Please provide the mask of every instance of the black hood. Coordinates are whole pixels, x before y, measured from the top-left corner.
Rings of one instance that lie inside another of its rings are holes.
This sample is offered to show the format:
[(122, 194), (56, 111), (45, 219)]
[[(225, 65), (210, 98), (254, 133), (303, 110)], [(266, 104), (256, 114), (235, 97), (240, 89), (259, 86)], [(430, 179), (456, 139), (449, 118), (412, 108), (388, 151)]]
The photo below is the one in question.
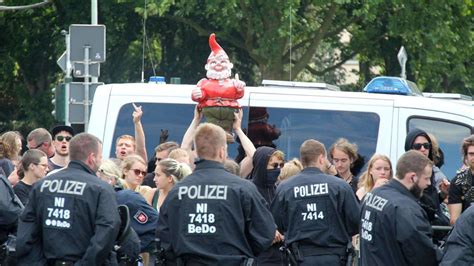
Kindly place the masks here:
[(268, 183), (267, 176), (267, 166), (271, 156), (277, 149), (265, 146), (257, 148), (254, 154), (253, 159), (253, 168), (249, 176), (249, 177), (256, 186), (264, 198), (269, 202), (270, 202), (273, 197), (275, 189), (275, 182)]
[[(431, 145), (432, 143), (431, 139), (429, 136), (426, 132), (420, 129), (416, 128), (407, 133), (405, 144), (405, 151), (408, 151), (412, 149), (412, 146), (415, 140), (418, 136), (422, 136), (426, 138)], [(430, 160), (433, 160), (432, 149), (432, 147), (431, 146), (428, 156)]]

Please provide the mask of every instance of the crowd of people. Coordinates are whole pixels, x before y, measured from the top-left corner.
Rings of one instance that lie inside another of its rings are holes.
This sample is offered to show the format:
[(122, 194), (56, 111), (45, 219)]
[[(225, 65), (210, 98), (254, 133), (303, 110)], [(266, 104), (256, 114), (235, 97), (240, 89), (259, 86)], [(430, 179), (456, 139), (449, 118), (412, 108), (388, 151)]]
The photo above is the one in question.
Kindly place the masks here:
[[(181, 142), (164, 141), (157, 146), (150, 161), (146, 150), (144, 129), (141, 124), (142, 108), (134, 105), (133, 120), (135, 127), (134, 136), (122, 135), (115, 142), (115, 158), (102, 159), (102, 141), (89, 133), (77, 133), (69, 126), (56, 126), (50, 131), (39, 127), (29, 133), (26, 139), (28, 150), (22, 154), (22, 136), (17, 132), (5, 132), (0, 137), (0, 244), (3, 243), (2, 265), (113, 265), (118, 263), (152, 265), (354, 265), (472, 265), (474, 261), (474, 210), (471, 206), (474, 201), (474, 134), (459, 142), (464, 162), (450, 183), (440, 169), (443, 163), (443, 154), (434, 136), (418, 128), (407, 133), (404, 153), (396, 162), (382, 154), (373, 154), (364, 168), (355, 143), (343, 138), (338, 139), (327, 149), (319, 140), (309, 139), (301, 144), (299, 158), (286, 158), (284, 151), (268, 146), (255, 146), (242, 129), (242, 109), (234, 113), (233, 130), (245, 154), (237, 161), (228, 157), (229, 131), (210, 123), (202, 123), (202, 115), (198, 108)], [(454, 226), (452, 232), (432, 230), (433, 226)]]

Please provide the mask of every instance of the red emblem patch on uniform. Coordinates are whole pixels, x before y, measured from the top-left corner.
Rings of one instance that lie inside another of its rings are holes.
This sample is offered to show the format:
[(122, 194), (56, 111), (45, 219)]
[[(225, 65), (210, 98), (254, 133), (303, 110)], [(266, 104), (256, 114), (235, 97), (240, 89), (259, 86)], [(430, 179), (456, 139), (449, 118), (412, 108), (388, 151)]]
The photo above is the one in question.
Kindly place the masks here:
[(148, 220), (148, 217), (145, 212), (144, 212), (140, 210), (134, 215), (134, 219), (141, 224), (145, 224)]

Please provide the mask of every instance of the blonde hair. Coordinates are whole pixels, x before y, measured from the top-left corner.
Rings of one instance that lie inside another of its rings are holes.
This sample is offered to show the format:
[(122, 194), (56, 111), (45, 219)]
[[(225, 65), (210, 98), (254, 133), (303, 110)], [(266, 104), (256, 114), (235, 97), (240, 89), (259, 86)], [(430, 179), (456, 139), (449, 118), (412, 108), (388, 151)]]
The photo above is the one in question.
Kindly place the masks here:
[(229, 172), (235, 175), (240, 176), (240, 167), (238, 163), (231, 159), (226, 159), (224, 163), (224, 168)]
[(284, 152), (283, 152), (279, 150), (275, 150), (271, 155), (270, 157), (275, 157), (280, 160), (284, 161), (285, 160), (285, 156)]
[(173, 159), (168, 158), (163, 160), (162, 160), (157, 163), (157, 166), (159, 166), (161, 171), (167, 176), (171, 176), (175, 184), (180, 181), (185, 177), (191, 174), (192, 172), (191, 168), (187, 164), (183, 163), (179, 163), (179, 162)]
[(429, 133), (427, 133), (431, 141), (432, 149), (431, 149), (433, 161), (434, 164), (437, 165), (441, 162), (441, 154), (439, 144), (436, 138), (433, 134)]
[(190, 158), (188, 151), (184, 149), (180, 148), (176, 148), (169, 153), (168, 158), (172, 159), (177, 160), (180, 158), (184, 158), (184, 157), (188, 158), (188, 163)]
[(98, 171), (108, 176), (115, 178), (116, 181), (121, 182), (120, 179), (120, 178), (122, 175), (121, 169), (120, 168), (113, 160), (109, 159), (103, 159)]
[(286, 179), (295, 175), (299, 173), (303, 170), (303, 166), (300, 161), (296, 158), (293, 158), (293, 159), (285, 163), (283, 167), (281, 169), (280, 174), (278, 177), (278, 181), (280, 182), (286, 180)]
[(18, 159), (21, 148), (22, 147), (17, 147), (16, 139), (20, 139), (21, 141), (21, 135), (18, 133), (14, 131), (9, 131), (4, 133), (3, 133), (0, 138), (1, 141), (8, 146), (7, 151), (5, 155), (8, 159), (13, 160)]
[(125, 176), (124, 172), (125, 172), (131, 169), (132, 165), (136, 163), (137, 162), (139, 162), (146, 166), (147, 166), (147, 164), (140, 155), (132, 154), (124, 158), (121, 164), (121, 168), (122, 172), (121, 174), (121, 178), (125, 178)]
[(373, 188), (375, 184), (375, 182), (374, 178), (370, 173), (373, 168), (374, 165), (377, 160), (382, 160), (388, 163), (390, 167), (390, 174), (389, 179), (393, 179), (393, 168), (390, 160), (387, 156), (380, 154), (374, 154), (369, 161), (367, 170), (361, 175), (358, 185), (359, 188), (363, 187), (364, 188), (366, 192), (370, 192)]

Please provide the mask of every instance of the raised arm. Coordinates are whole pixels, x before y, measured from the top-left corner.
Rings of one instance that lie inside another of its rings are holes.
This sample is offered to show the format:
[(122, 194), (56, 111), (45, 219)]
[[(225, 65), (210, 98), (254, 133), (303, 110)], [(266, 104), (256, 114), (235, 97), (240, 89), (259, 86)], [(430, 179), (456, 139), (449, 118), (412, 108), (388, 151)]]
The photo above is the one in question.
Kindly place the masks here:
[(134, 111), (132, 115), (133, 116), (133, 120), (135, 131), (135, 153), (140, 156), (147, 162), (147, 154), (145, 142), (145, 135), (141, 121), (141, 118), (143, 114), (142, 107), (143, 106), (138, 106), (133, 103), (132, 103), (135, 110)]
[(240, 142), (245, 152), (246, 156), (240, 163), (241, 171), (241, 176), (244, 177), (248, 175), (251, 171), (253, 167), (252, 160), (256, 149), (252, 142), (243, 131), (241, 127), (242, 120), (243, 114), (243, 110), (239, 108), (239, 112), (234, 114), (234, 120), (233, 127), (234, 131), (240, 139)]
[(193, 139), (195, 130), (198, 126), (202, 118), (202, 113), (201, 113), (196, 104), (194, 111), (194, 115), (193, 119), (183, 137), (181, 144), (181, 148), (185, 149), (186, 150), (191, 151), (193, 147)]

